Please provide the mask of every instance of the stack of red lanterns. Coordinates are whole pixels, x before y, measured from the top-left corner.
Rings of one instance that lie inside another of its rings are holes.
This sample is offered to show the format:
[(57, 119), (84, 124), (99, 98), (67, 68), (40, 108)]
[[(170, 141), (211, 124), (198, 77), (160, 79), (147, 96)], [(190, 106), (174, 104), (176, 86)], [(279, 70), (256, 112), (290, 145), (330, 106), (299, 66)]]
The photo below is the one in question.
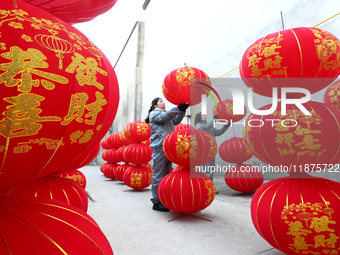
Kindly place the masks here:
[(173, 211), (185, 214), (190, 214), (204, 209), (211, 204), (215, 197), (216, 190), (213, 182), (205, 174), (195, 171), (195, 167), (203, 165), (211, 161), (215, 156), (217, 152), (217, 145), (215, 139), (208, 133), (202, 130), (191, 128), (175, 130), (164, 139), (163, 148), (165, 154), (168, 159), (179, 166), (178, 169), (183, 168), (179, 171), (172, 172), (163, 178), (159, 185), (158, 191), (159, 199), (164, 206)]
[(152, 170), (147, 166), (143, 166), (146, 164), (152, 159), (152, 151), (151, 146), (142, 142), (149, 140), (151, 133), (151, 126), (143, 121), (136, 121), (129, 124), (125, 127), (124, 132), (126, 138), (135, 141), (126, 147), (123, 152), (123, 157), (127, 162), (136, 165), (130, 167), (125, 171), (123, 175), (123, 179), (126, 185), (134, 189), (143, 189), (151, 185), (152, 179)]
[[(247, 120), (248, 125), (244, 129), (244, 138), (249, 149), (258, 158), (269, 165), (290, 173), (289, 177), (270, 181), (258, 189), (254, 195), (251, 208), (253, 222), (260, 235), (272, 245), (286, 254), (337, 254), (340, 247), (338, 243), (340, 226), (337, 222), (340, 208), (339, 194), (340, 190), (340, 184), (326, 179), (310, 177), (305, 172), (325, 170), (340, 162), (340, 152), (339, 148), (340, 138), (340, 112), (332, 106), (317, 102), (310, 101), (301, 105), (312, 115), (307, 115), (302, 112), (301, 108), (291, 104), (286, 106), (286, 114), (282, 113), (281, 102), (272, 114), (262, 115), (251, 114)], [(303, 27), (282, 31), (268, 35), (258, 40), (249, 47), (244, 54), (240, 66), (240, 74), (247, 86), (252, 87), (254, 92), (264, 96), (272, 96), (272, 88), (297, 87), (308, 89), (310, 93), (314, 93), (329, 85), (340, 73), (340, 42), (335, 36), (328, 32), (317, 28), (306, 28)], [(335, 103), (337, 91), (331, 87), (325, 95), (325, 102)], [(290, 93), (288, 98), (300, 98), (302, 93)], [(266, 110), (271, 109), (271, 104), (260, 108)], [(257, 123), (255, 127), (248, 123)], [(277, 97), (281, 97), (280, 90)]]
[[(0, 127), (0, 190), (0, 235), (5, 242), (0, 243), (0, 254), (85, 254), (113, 254), (109, 243), (94, 220), (86, 214), (88, 199), (84, 188), (72, 180), (52, 175), (74, 170), (91, 162), (98, 152), (100, 141), (108, 130), (116, 114), (119, 100), (119, 90), (117, 78), (111, 64), (102, 52), (83, 34), (67, 23), (32, 5), (42, 1), (28, 1), (32, 4), (21, 1), (0, 1), (0, 8), (3, 14), (0, 18), (1, 22), (0, 65), (0, 108), (1, 112)], [(61, 2), (65, 5), (71, 1), (54, 1), (54, 3)]]
[(246, 145), (243, 138), (238, 137), (234, 137), (230, 139), (225, 141), (220, 145), (219, 150), (219, 154), (222, 159), (227, 162), (237, 164), (236, 166), (229, 167), (226, 172), (225, 177), (225, 181), (228, 186), (232, 189), (241, 192), (246, 193), (251, 192), (255, 190), (262, 185), (263, 181), (263, 175), (259, 168), (255, 166), (247, 165), (243, 164), (243, 162), (249, 160), (253, 155), (249, 150)]

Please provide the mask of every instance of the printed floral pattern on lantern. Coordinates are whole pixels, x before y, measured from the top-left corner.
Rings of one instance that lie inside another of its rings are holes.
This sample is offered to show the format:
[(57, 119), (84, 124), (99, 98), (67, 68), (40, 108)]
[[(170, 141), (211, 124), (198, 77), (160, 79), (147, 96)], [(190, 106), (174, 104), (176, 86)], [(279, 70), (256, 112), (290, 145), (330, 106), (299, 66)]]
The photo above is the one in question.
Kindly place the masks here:
[(176, 152), (181, 158), (185, 158), (189, 159), (190, 157), (191, 152), (190, 151), (190, 141), (188, 137), (186, 137), (188, 136), (178, 135), (177, 140), (175, 144), (176, 144)]
[(176, 79), (179, 84), (179, 86), (189, 86), (190, 84), (190, 79), (193, 78), (194, 78), (195, 72), (192, 68), (188, 67), (183, 67), (185, 68), (181, 68), (177, 69), (176, 74)]
[(324, 69), (328, 71), (334, 69), (336, 69), (340, 67), (340, 43), (338, 39), (330, 33), (326, 31), (323, 30), (321, 31), (313, 29), (312, 30), (316, 38), (314, 41), (316, 44), (317, 55), (320, 60), (321, 66), (320, 65), (320, 70), (324, 68)]
[(210, 180), (212, 179), (206, 178), (205, 182), (205, 186), (208, 191), (208, 198), (205, 202), (205, 205), (210, 205), (214, 199), (215, 197), (216, 191), (214, 183)]

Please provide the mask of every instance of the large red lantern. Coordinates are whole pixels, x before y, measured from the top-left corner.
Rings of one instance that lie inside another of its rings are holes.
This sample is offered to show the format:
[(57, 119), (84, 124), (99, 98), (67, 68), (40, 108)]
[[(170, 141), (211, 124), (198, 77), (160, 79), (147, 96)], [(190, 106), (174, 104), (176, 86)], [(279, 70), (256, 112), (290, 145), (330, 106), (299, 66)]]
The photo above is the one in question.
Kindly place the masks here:
[(0, 235), (3, 241), (0, 244), (0, 254), (13, 254), (58, 255), (62, 254), (75, 255), (81, 254), (102, 255), (113, 255), (112, 249), (108, 241), (95, 221), (88, 215), (81, 210), (75, 207), (62, 202), (26, 197), (18, 197), (0, 196)]
[[(261, 116), (251, 114), (247, 120), (247, 125), (244, 129), (244, 138), (247, 145), (251, 152), (258, 158), (264, 162), (273, 166), (284, 167), (283, 170), (289, 172), (297, 172), (321, 170), (332, 167), (331, 164), (340, 163), (340, 128), (339, 124), (340, 118), (340, 111), (333, 107), (319, 102), (310, 101), (302, 105), (313, 115), (306, 115), (302, 112), (294, 105), (287, 105), (286, 115), (281, 115), (281, 103), (278, 104), (278, 108), (272, 114)], [(269, 109), (271, 104), (260, 109)]]
[(227, 162), (232, 163), (240, 164), (250, 159), (253, 155), (249, 150), (247, 147), (245, 142), (243, 138), (239, 137), (234, 137), (232, 138), (227, 140), (222, 143), (219, 148), (219, 154), (222, 159)]
[(131, 123), (130, 123), (125, 127), (124, 132), (125, 137), (128, 139), (134, 140), (136, 142), (142, 142), (149, 139), (151, 135), (151, 126), (143, 121), (136, 121)]
[(232, 189), (240, 192), (247, 193), (254, 191), (262, 185), (263, 181), (263, 175), (259, 168), (257, 166), (241, 164), (241, 165), (232, 166), (226, 173), (225, 176), (225, 181), (228, 186)]
[(336, 81), (327, 88), (324, 94), (323, 100), (325, 104), (327, 104), (337, 108), (340, 109), (340, 81)]
[(34, 197), (51, 200), (57, 200), (76, 207), (80, 209), (85, 212), (87, 212), (88, 206), (88, 199), (87, 194), (84, 189), (74, 182), (70, 180), (61, 177), (55, 176), (50, 175), (39, 179), (10, 188), (0, 190), (0, 196), (28, 196), (34, 198)]
[(215, 156), (217, 152), (217, 144), (215, 139), (207, 132), (202, 130), (191, 128), (183, 129), (176, 130), (170, 133), (165, 139), (163, 145), (163, 150), (166, 157), (172, 162), (178, 165), (184, 166), (186, 168), (194, 168), (205, 164), (211, 161)]
[[(328, 32), (321, 29), (308, 27), (297, 28), (285, 30), (270, 34), (256, 41), (245, 51), (240, 64), (240, 76), (248, 87), (252, 87), (254, 92), (261, 95), (271, 97), (273, 86), (278, 88), (279, 97), (281, 97), (280, 92), (280, 87), (301, 87), (307, 89), (312, 94), (322, 89), (330, 84), (340, 73), (340, 42), (335, 36)], [(301, 94), (291, 94), (290, 97), (300, 97)], [(299, 78), (297, 79), (286, 79), (288, 78)]]
[(123, 152), (123, 157), (125, 161), (126, 162), (138, 165), (144, 164), (149, 162), (152, 158), (152, 149), (150, 146), (140, 143), (134, 143), (127, 146), (126, 147)]
[(159, 185), (158, 192), (159, 198), (162, 204), (167, 208), (173, 211), (178, 212), (185, 214), (189, 214), (197, 212), (204, 209), (211, 204), (215, 197), (216, 190), (213, 182), (205, 174), (201, 173), (194, 173), (195, 178), (191, 178), (191, 171), (188, 169), (183, 169), (183, 170), (171, 173), (165, 176), (161, 181)]
[(213, 116), (217, 115), (219, 119), (223, 119), (228, 121), (228, 123), (235, 122), (236, 122), (244, 118), (247, 112), (247, 110), (245, 106), (244, 107), (244, 114), (238, 115), (234, 115), (233, 112), (233, 100), (229, 99), (226, 99), (222, 101), (217, 103), (213, 108)]
[(36, 6), (50, 13), (56, 17), (68, 23), (72, 24), (90, 21), (96, 17), (106, 12), (112, 8), (118, 0), (91, 0), (87, 1), (79, 0), (59, 0), (55, 1), (45, 0), (22, 0)]
[(65, 171), (55, 175), (61, 177), (74, 181), (79, 185), (84, 189), (86, 188), (86, 178), (84, 174), (80, 171), (76, 169), (72, 169), (74, 170)]
[[(192, 67), (182, 67), (184, 68), (179, 68), (172, 71), (166, 76), (162, 85), (162, 91), (165, 98), (170, 102), (176, 105), (189, 102), (191, 106), (200, 103), (202, 95), (207, 95), (207, 93), (203, 90), (210, 91), (211, 83), (209, 78), (207, 74), (200, 70), (196, 68)], [(207, 84), (203, 86), (201, 83)]]
[(251, 213), (253, 222), (256, 229), (265, 240), (274, 247), (289, 255), (298, 254), (337, 254), (340, 247), (339, 239), (340, 235), (340, 184), (330, 180), (308, 176), (304, 176), (304, 178), (295, 178), (290, 176), (285, 178), (280, 178), (269, 182), (261, 186), (255, 193), (252, 199), (251, 206)]
[(123, 180), (127, 186), (137, 190), (146, 188), (147, 187), (151, 185), (152, 179), (152, 171), (150, 168), (141, 166), (131, 166), (124, 172), (123, 176)]
[(77, 156), (90, 150), (98, 144), (109, 128), (116, 114), (119, 98), (118, 85), (114, 70), (106, 58), (86, 37), (73, 27), (40, 9), (21, 1), (1, 1), (0, 9), (8, 14), (0, 16), (1, 27), (0, 68), (0, 93), (1, 97), (0, 106), (1, 115), (0, 124), (0, 155), (1, 167), (0, 188), (11, 187), (30, 180), (41, 178), (70, 164)]

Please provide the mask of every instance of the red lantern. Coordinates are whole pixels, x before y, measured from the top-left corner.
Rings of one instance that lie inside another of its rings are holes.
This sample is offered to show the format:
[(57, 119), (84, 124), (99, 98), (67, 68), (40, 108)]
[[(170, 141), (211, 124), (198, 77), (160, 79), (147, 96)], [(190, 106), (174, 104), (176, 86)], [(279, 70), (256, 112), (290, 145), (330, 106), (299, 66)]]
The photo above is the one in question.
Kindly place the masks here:
[(117, 180), (125, 182), (124, 181), (124, 172), (131, 167), (133, 166), (135, 166), (127, 163), (126, 164), (120, 165), (116, 168), (115, 167), (115, 171), (114, 174)]
[(80, 171), (76, 169), (72, 170), (71, 170), (59, 173), (60, 174), (56, 174), (56, 176), (62, 177), (73, 181), (77, 183), (79, 185), (84, 189), (86, 188), (86, 178), (84, 174)]
[(340, 109), (340, 97), (339, 99), (340, 93), (340, 81), (336, 81), (336, 82), (330, 85), (326, 90), (323, 97), (324, 103)]
[(228, 186), (232, 189), (240, 192), (247, 193), (254, 191), (262, 185), (263, 181), (263, 175), (259, 168), (255, 166), (242, 164), (240, 165), (233, 166), (226, 172), (225, 177), (225, 181)]
[(56, 255), (65, 254), (74, 255), (79, 254), (104, 255), (113, 255), (112, 249), (108, 241), (97, 224), (90, 216), (79, 209), (62, 202), (26, 197), (16, 197), (0, 196), (0, 235), (3, 241), (0, 244), (0, 254), (15, 254)]
[(219, 150), (219, 154), (222, 159), (227, 162), (232, 163), (241, 164), (246, 161), (250, 159), (253, 155), (249, 150), (246, 145), (246, 144), (243, 138), (238, 137), (234, 137), (230, 139), (225, 141), (220, 145)]
[(107, 139), (106, 139), (102, 141), (101, 144), (102, 148), (107, 150), (111, 149), (111, 147), (108, 143)]
[[(207, 94), (204, 90), (210, 91), (211, 83), (209, 78), (207, 74), (200, 70), (196, 68), (192, 67), (184, 67), (171, 71), (165, 78), (162, 87), (162, 91), (165, 98), (170, 102), (176, 105), (189, 102), (191, 106), (200, 103), (202, 94), (207, 96)], [(206, 84), (205, 86), (197, 82), (199, 82)]]
[(306, 178), (295, 178), (291, 177), (281, 178), (269, 182), (261, 186), (255, 193), (252, 199), (251, 206), (251, 213), (253, 222), (256, 229), (263, 238), (274, 247), (289, 255), (298, 254), (337, 254), (340, 247), (338, 240), (340, 236), (340, 184), (336, 182), (326, 179), (313, 177)]
[(142, 142), (150, 138), (151, 134), (151, 126), (143, 121), (136, 121), (127, 125), (124, 130), (124, 134), (127, 139), (130, 139), (135, 141), (136, 142)]
[[(335, 36), (328, 32), (318, 28), (302, 27), (271, 33), (257, 40), (245, 51), (240, 64), (240, 73), (241, 77), (247, 86), (252, 88), (255, 93), (265, 96), (272, 97), (272, 88), (277, 86), (279, 95), (281, 98), (280, 87), (301, 87), (307, 89), (312, 94), (322, 89), (330, 84), (340, 73), (340, 42)], [(290, 97), (300, 97), (300, 94), (290, 94)], [(286, 79), (288, 78), (313, 78), (311, 79)]]
[(195, 166), (200, 166), (205, 164), (211, 161), (215, 156), (217, 152), (217, 144), (214, 138), (207, 132), (202, 130), (192, 128), (176, 130), (170, 133), (165, 139), (163, 145), (163, 150), (166, 157), (172, 162), (178, 165), (184, 166), (186, 168), (195, 168)]
[(125, 171), (123, 175), (123, 179), (126, 185), (136, 190), (143, 189), (151, 185), (152, 179), (152, 170), (149, 168), (141, 166), (131, 166)]
[(222, 101), (222, 105), (219, 101), (213, 108), (213, 116), (218, 115), (219, 119), (224, 119), (228, 121), (228, 123), (235, 122), (236, 122), (244, 118), (247, 112), (247, 110), (245, 106), (244, 107), (244, 114), (242, 115), (234, 115), (233, 112), (233, 100), (229, 99), (226, 99)]
[(60, 0), (56, 1), (44, 0), (22, 0), (36, 6), (50, 13), (56, 17), (62, 20), (71, 24), (80, 23), (89, 21), (111, 9), (115, 4), (118, 0), (92, 0), (88, 1), (78, 0)]
[(181, 124), (175, 125), (175, 130), (183, 129), (188, 128), (192, 127), (191, 126), (187, 124), (179, 123)]
[(119, 154), (118, 149), (114, 148), (107, 151), (104, 151), (102, 155), (102, 158), (106, 161), (110, 162), (111, 163), (116, 163), (121, 161), (120, 155)]
[(100, 170), (103, 174), (103, 171), (106, 165), (111, 163), (105, 163), (100, 166)]
[(126, 161), (126, 162), (138, 165), (144, 164), (149, 162), (152, 158), (152, 150), (150, 146), (142, 144), (143, 143), (134, 143), (127, 146), (126, 147), (123, 152), (123, 157)]
[[(340, 113), (336, 108), (317, 102), (310, 101), (302, 105), (313, 115), (305, 115), (294, 105), (287, 105), (287, 115), (281, 115), (281, 103), (278, 104), (278, 109), (272, 114), (261, 116), (251, 114), (247, 120), (247, 125), (244, 129), (244, 138), (247, 145), (251, 152), (258, 158), (264, 162), (273, 166), (284, 166), (283, 170), (289, 172), (294, 172), (313, 171), (331, 167), (327, 164), (339, 163), (340, 159), (340, 151), (339, 147), (340, 141), (340, 128), (339, 124), (340, 118)], [(272, 106), (268, 105), (260, 109), (268, 109)]]
[(34, 198), (35, 197), (52, 201), (57, 200), (76, 207), (80, 209), (85, 212), (87, 212), (88, 206), (88, 199), (86, 191), (76, 183), (70, 180), (61, 177), (55, 176), (50, 175), (39, 179), (10, 188), (0, 190), (0, 196), (26, 196)]
[(110, 127), (116, 113), (119, 99), (118, 85), (114, 70), (104, 55), (93, 55), (90, 48), (96, 48), (86, 37), (73, 27), (38, 8), (21, 1), (1, 1), (0, 9), (8, 13), (0, 18), (1, 23), (0, 74), (0, 94), (2, 98), (0, 102), (0, 110), (3, 117), (0, 121), (0, 151), (1, 167), (0, 188), (12, 187), (24, 182), (40, 178), (63, 168), (68, 165), (81, 154), (93, 149), (100, 141)]
[(104, 176), (113, 180), (117, 179), (116, 178), (115, 174), (115, 170), (121, 165), (117, 164), (113, 164), (109, 163), (104, 166), (103, 171)]
[(175, 172), (180, 171), (186, 169), (186, 168), (182, 166), (178, 166), (176, 167), (171, 169), (171, 172)]
[(136, 142), (132, 139), (126, 137), (124, 133), (124, 130), (118, 133), (118, 138), (120, 142), (121, 145), (125, 145), (125, 146), (129, 145), (133, 143), (134, 143)]
[(190, 170), (184, 168), (183, 170), (168, 174), (161, 181), (159, 185), (158, 192), (159, 198), (162, 204), (167, 208), (173, 211), (178, 212), (185, 214), (189, 214), (197, 212), (204, 209), (211, 204), (215, 197), (216, 190), (213, 182), (202, 173), (194, 173), (196, 178), (191, 178)]
[(118, 148), (124, 145), (120, 142), (119, 138), (118, 133), (114, 133), (110, 135), (107, 138), (107, 142), (109, 147), (112, 148)]

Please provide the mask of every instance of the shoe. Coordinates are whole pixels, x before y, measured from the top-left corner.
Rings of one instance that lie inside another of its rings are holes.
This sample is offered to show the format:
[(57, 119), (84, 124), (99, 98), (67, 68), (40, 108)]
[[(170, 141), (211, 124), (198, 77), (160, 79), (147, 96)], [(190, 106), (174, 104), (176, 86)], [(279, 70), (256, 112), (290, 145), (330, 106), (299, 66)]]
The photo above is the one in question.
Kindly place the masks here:
[(160, 203), (156, 203), (158, 204), (154, 204), (152, 208), (154, 210), (163, 212), (167, 212), (171, 211), (162, 204)]
[(219, 192), (220, 191), (216, 190), (216, 194), (219, 194)]

